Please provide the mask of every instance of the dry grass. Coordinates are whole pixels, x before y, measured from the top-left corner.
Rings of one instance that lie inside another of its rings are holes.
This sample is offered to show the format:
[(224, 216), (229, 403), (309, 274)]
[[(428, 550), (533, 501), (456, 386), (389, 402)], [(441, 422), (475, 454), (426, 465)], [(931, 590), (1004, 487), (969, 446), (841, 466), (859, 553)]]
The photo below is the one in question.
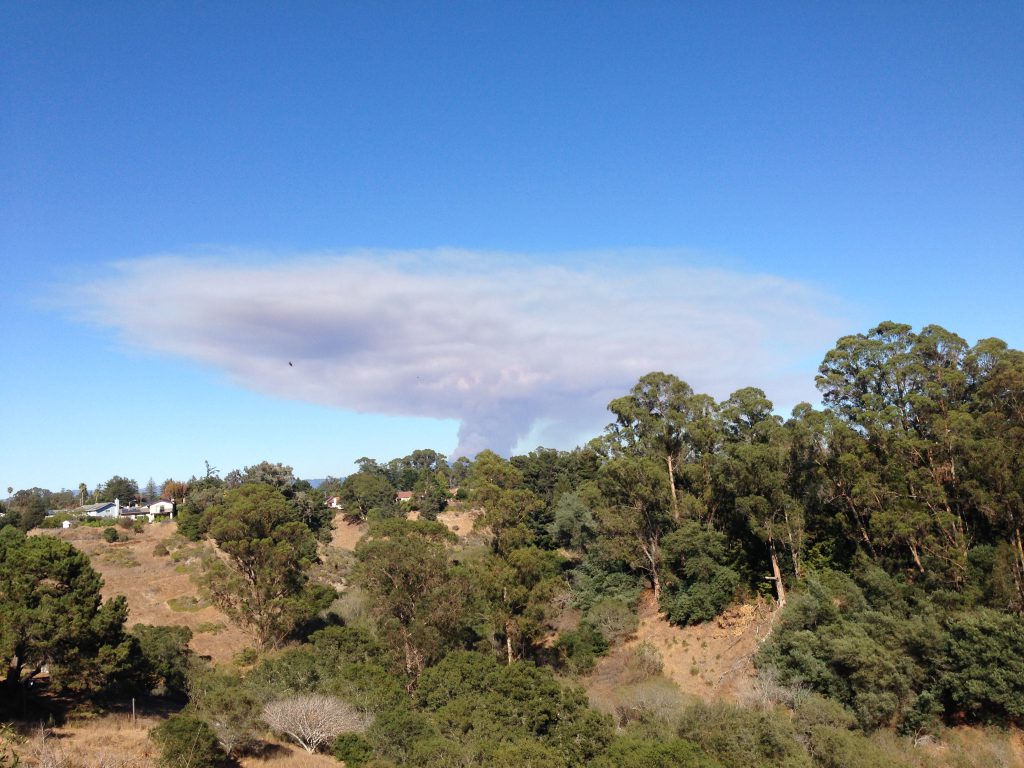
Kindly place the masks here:
[[(93, 566), (104, 578), (103, 597), (125, 595), (129, 609), (128, 628), (137, 623), (188, 626), (194, 634), (191, 646), (197, 654), (208, 656), (216, 663), (227, 662), (240, 650), (251, 645), (250, 637), (234, 624), (217, 608), (204, 602), (193, 604), (198, 590), (190, 575), (198, 569), (189, 564), (203, 554), (212, 554), (212, 543), (188, 543), (184, 549), (172, 551), (188, 553), (176, 563), (174, 557), (154, 555), (157, 544), (171, 538), (176, 531), (176, 522), (145, 524), (143, 533), (133, 534), (129, 541), (112, 545), (102, 541), (102, 529), (85, 527), (44, 531), (44, 535), (54, 535), (69, 542), (89, 555)], [(215, 624), (224, 625), (220, 632), (199, 631)], [(120, 554), (114, 560), (103, 556), (111, 551), (114, 546)]]
[(331, 756), (324, 754), (310, 754), (295, 745), (280, 744), (268, 751), (265, 755), (245, 757), (240, 760), (240, 768), (340, 768), (343, 764)]
[(771, 610), (768, 604), (743, 605), (730, 609), (713, 621), (698, 625), (680, 628), (670, 624), (659, 614), (651, 593), (645, 593), (640, 604), (638, 629), (631, 639), (614, 649), (599, 662), (594, 672), (583, 682), (594, 705), (603, 708), (620, 686), (636, 682), (632, 663), (638, 648), (646, 648), (661, 656), (663, 675), (677, 685), (681, 692), (709, 701), (725, 698), (737, 700), (749, 689), (754, 678), (752, 658), (771, 625)]
[(366, 532), (368, 527), (365, 523), (352, 523), (346, 522), (343, 515), (340, 513), (334, 517), (331, 546), (337, 548), (348, 551), (353, 551), (358, 542)]
[(25, 766), (36, 768), (156, 768), (157, 749), (149, 740), (147, 732), (161, 721), (157, 718), (140, 717), (134, 722), (127, 715), (120, 714), (68, 722), (65, 726), (34, 733), (17, 749)]

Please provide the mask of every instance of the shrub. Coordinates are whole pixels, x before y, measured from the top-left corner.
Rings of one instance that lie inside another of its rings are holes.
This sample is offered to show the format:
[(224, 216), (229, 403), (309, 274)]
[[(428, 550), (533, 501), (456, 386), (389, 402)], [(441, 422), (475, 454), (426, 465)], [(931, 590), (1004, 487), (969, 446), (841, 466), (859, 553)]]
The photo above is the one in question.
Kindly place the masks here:
[(639, 623), (638, 615), (624, 600), (617, 598), (604, 598), (594, 603), (587, 614), (586, 619), (597, 628), (609, 645), (614, 645), (626, 639), (636, 631)]
[(140, 665), (149, 689), (161, 688), (167, 693), (174, 695), (184, 694), (187, 689), (187, 675), (191, 657), (189, 645), (192, 635), (191, 630), (186, 627), (176, 626), (155, 626), (136, 624), (131, 631), (138, 641), (141, 658)]
[(270, 702), (264, 708), (262, 718), (273, 731), (289, 736), (309, 753), (316, 752), (322, 744), (333, 742), (341, 733), (358, 733), (366, 730), (372, 719), (348, 703), (334, 697), (317, 694), (308, 694)]
[(1024, 722), (1024, 619), (985, 608), (979, 608), (971, 613), (955, 617), (948, 621), (944, 652), (946, 672), (941, 684), (948, 710), (969, 713), (973, 719)]
[(593, 624), (584, 621), (577, 629), (566, 631), (559, 636), (554, 646), (558, 659), (559, 665), (576, 674), (584, 674), (588, 672), (594, 667), (597, 657), (607, 652), (609, 644)]
[(160, 765), (166, 768), (181, 768), (185, 766), (192, 768), (216, 768), (226, 757), (211, 727), (202, 719), (186, 714), (175, 714), (149, 733), (160, 749)]
[(106, 527), (103, 532), (103, 537), (106, 542), (111, 543), (118, 541), (120, 537), (116, 528), (112, 527)]
[(332, 753), (334, 757), (345, 762), (347, 768), (361, 768), (371, 757), (373, 753), (372, 747), (365, 737), (356, 733), (343, 733), (336, 738), (332, 746)]
[(626, 658), (626, 667), (630, 671), (632, 679), (637, 681), (642, 680), (660, 675), (663, 670), (663, 659), (659, 650), (649, 640), (645, 640), (632, 648)]

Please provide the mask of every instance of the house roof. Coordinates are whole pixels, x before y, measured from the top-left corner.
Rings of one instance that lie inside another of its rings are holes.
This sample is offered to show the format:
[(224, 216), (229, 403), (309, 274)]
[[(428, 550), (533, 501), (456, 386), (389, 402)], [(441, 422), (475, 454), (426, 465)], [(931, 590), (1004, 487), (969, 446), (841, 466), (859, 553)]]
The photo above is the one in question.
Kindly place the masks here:
[(74, 510), (77, 512), (91, 513), (105, 510), (114, 506), (114, 502), (101, 502), (103, 503), (98, 503), (80, 506)]

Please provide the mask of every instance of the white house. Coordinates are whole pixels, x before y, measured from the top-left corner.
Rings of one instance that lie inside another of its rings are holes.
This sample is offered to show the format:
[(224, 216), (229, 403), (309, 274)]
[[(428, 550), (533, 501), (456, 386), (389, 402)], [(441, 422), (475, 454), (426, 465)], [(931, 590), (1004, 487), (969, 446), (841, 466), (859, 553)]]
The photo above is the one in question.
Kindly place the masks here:
[(121, 507), (119, 499), (115, 499), (114, 502), (107, 502), (85, 505), (77, 508), (75, 512), (96, 518), (118, 518), (121, 514)]
[(165, 499), (161, 499), (148, 505), (148, 511), (151, 516), (156, 515), (168, 515), (173, 517), (174, 513), (174, 502)]

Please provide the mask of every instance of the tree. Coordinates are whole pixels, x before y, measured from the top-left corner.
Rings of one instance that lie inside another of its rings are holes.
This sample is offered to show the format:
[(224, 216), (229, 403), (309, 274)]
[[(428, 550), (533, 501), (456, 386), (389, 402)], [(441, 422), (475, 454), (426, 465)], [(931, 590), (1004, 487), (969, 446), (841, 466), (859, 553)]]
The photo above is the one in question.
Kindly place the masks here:
[(28, 537), (11, 526), (0, 529), (0, 663), (6, 671), (7, 696), (13, 696), (47, 668), (51, 687), (55, 691), (96, 692), (114, 686), (126, 677), (132, 668), (135, 644), (123, 631), (128, 606), (121, 596), (103, 602), (100, 591), (103, 581), (92, 568), (86, 555), (69, 544), (49, 536)]
[(365, 731), (373, 719), (336, 697), (319, 694), (307, 694), (268, 702), (263, 711), (263, 720), (276, 732), (288, 735), (309, 753), (315, 753), (321, 745), (331, 742), (341, 733), (359, 733)]
[(30, 490), (19, 490), (9, 501), (7, 507), (7, 514), (8, 522), (26, 532), (36, 527), (46, 518), (46, 507), (41, 494), (42, 489), (32, 489)]
[(316, 556), (316, 542), (308, 527), (299, 521), (280, 491), (266, 484), (250, 483), (224, 493), (224, 504), (212, 506), (205, 514), (210, 534), (227, 557), (210, 565), (206, 573), (205, 582), (215, 603), (251, 631), (259, 647), (278, 646), (303, 618), (313, 615), (318, 609), (317, 596), (307, 589), (307, 569)]
[(560, 577), (563, 558), (556, 553), (530, 546), (515, 549), (503, 554), (489, 556), (481, 561), (474, 580), (481, 588), (487, 600), (487, 611), (494, 636), (503, 642), (507, 663), (528, 656), (539, 638), (547, 628), (545, 623), (551, 611), (552, 598), (565, 586)]
[(602, 467), (598, 481), (607, 505), (598, 511), (603, 538), (595, 545), (600, 548), (605, 559), (625, 563), (628, 567), (644, 574), (653, 586), (655, 600), (661, 600), (662, 537), (674, 527), (667, 476), (660, 468), (657, 459), (647, 457), (626, 456), (610, 461)]
[(102, 484), (98, 500), (102, 502), (112, 502), (116, 499), (125, 504), (139, 497), (139, 489), (136, 481), (121, 476), (115, 475), (107, 483)]
[(192, 661), (192, 653), (189, 647), (193, 632), (188, 628), (180, 626), (156, 626), (137, 624), (132, 628), (132, 634), (137, 640), (142, 663), (140, 672), (144, 675), (149, 690), (162, 688), (165, 693), (173, 695), (181, 695), (186, 693), (188, 672)]
[(732, 500), (739, 516), (747, 522), (751, 531), (767, 545), (779, 606), (785, 605), (786, 594), (779, 553), (781, 546), (788, 549), (794, 574), (798, 579), (801, 575), (801, 557), (803, 545), (803, 509), (790, 493), (789, 459), (790, 453), (789, 437), (778, 417), (771, 414), (772, 404), (758, 388), (745, 388), (734, 393), (721, 407), (720, 416), (728, 442), (719, 469), (719, 484)]
[(651, 372), (642, 377), (628, 395), (612, 401), (607, 408), (616, 416), (616, 422), (608, 426), (609, 436), (619, 451), (632, 455), (644, 455), (656, 457), (666, 465), (672, 512), (675, 519), (679, 520), (680, 510), (677, 489), (678, 465), (694, 452), (695, 440), (688, 434), (692, 427), (708, 420), (713, 411), (714, 401), (708, 396), (695, 394), (690, 386), (673, 375), (660, 372)]
[(214, 733), (207, 722), (191, 715), (178, 713), (171, 716), (150, 732), (153, 739), (161, 749), (160, 765), (164, 768), (215, 768), (223, 763), (226, 756), (219, 746)]
[(365, 521), (373, 512), (374, 516), (383, 517), (393, 516), (392, 512), (395, 506), (396, 489), (383, 474), (362, 471), (346, 478), (342, 485), (339, 498), (347, 517)]
[(457, 642), (466, 609), (468, 586), (460, 572), (449, 563), (448, 545), (457, 539), (445, 526), (436, 522), (392, 519), (373, 523), (367, 534), (356, 546), (357, 565), (353, 578), (371, 595), (371, 609), (381, 625), (381, 635), (395, 652), (407, 677), (407, 687), (412, 690), (425, 666), (439, 658), (450, 645)]
[(189, 713), (196, 716), (209, 725), (219, 746), (230, 759), (239, 752), (255, 747), (259, 741), (261, 709), (265, 700), (258, 696), (251, 686), (243, 682), (239, 674), (200, 667), (193, 667), (188, 678)]

